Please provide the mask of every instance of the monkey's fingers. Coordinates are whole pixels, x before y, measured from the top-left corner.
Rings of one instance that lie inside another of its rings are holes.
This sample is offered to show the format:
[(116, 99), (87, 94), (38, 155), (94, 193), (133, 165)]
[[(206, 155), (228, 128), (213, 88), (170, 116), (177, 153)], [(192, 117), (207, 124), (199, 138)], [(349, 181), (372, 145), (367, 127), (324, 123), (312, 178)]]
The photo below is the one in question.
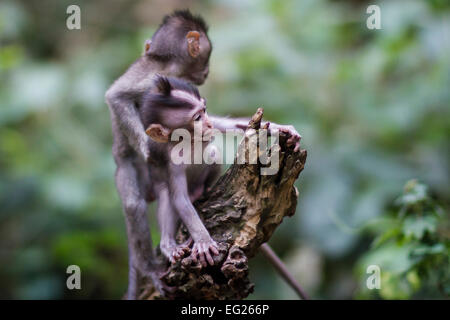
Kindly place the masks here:
[(171, 258), (171, 262), (174, 263), (180, 259), (181, 258), (181, 254), (176, 250), (172, 253)]
[(152, 282), (155, 287), (163, 296), (167, 296), (175, 292), (177, 288), (175, 287), (168, 286), (162, 279), (163, 277), (167, 275), (167, 271), (157, 271), (159, 272), (154, 272), (150, 273), (150, 277), (152, 280)]
[(189, 252), (190, 250), (191, 249), (187, 246), (184, 246), (180, 248), (180, 249), (182, 253), (183, 256), (184, 254)]
[(214, 265), (214, 261), (210, 253), (208, 252), (210, 251), (206, 251), (205, 254), (207, 260), (210, 265), (212, 266)]
[(298, 151), (298, 150), (300, 146), (300, 136), (291, 136), (287, 141), (287, 145), (290, 146), (294, 146), (294, 151)]
[(299, 141), (300, 141), (301, 136), (297, 135), (291, 134), (293, 135), (290, 135), (287, 141), (287, 144), (290, 145), (291, 145)]
[(287, 145), (290, 146), (294, 146), (294, 152), (297, 152), (299, 150), (300, 146), (300, 144), (301, 136), (297, 135), (292, 135), (287, 141)]
[(187, 246), (185, 247), (189, 247), (193, 244), (193, 240), (192, 237), (189, 237), (185, 242), (183, 245)]
[(219, 255), (219, 251), (217, 247), (217, 244), (216, 244), (212, 246), (209, 247), (211, 248), (209, 248), (214, 255)]
[(195, 262), (193, 263), (197, 263), (198, 261), (197, 257), (198, 255), (198, 251), (197, 246), (194, 245), (191, 255), (192, 259)]
[(293, 135), (289, 129), (285, 127), (281, 127), (279, 130), (280, 134), (283, 136), (287, 137), (286, 143), (288, 144), (286, 145), (291, 145), (293, 140)]
[(197, 243), (198, 244), (194, 244), (193, 250), (191, 255), (194, 262), (196, 263), (199, 261), (202, 266), (205, 267), (207, 266), (207, 263), (205, 258), (204, 251), (202, 247), (202, 245)]
[(189, 247), (185, 246), (181, 245), (183, 246), (178, 246), (176, 250), (176, 252), (179, 258), (177, 259), (181, 259), (185, 254), (189, 252)]
[(203, 250), (199, 252), (199, 256), (201, 265), (204, 267), (208, 266), (207, 265), (207, 263), (205, 257), (205, 252), (202, 252)]
[(293, 126), (281, 126), (283, 127), (279, 128), (279, 131), (287, 136), (287, 138), (288, 138), (286, 142), (287, 146), (291, 146), (295, 145), (295, 147), (296, 149), (299, 142), (301, 139), (301, 135), (297, 132)]
[(214, 247), (208, 244), (204, 244), (204, 256), (205, 256), (207, 261), (210, 265), (214, 265), (214, 261), (209, 251), (209, 250)]

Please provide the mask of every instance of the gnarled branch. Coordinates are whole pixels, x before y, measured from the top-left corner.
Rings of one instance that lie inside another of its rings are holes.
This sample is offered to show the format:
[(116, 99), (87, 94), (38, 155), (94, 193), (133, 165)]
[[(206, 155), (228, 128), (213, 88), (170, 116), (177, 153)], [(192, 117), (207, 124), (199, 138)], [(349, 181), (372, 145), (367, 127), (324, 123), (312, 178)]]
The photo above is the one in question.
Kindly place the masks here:
[[(306, 149), (294, 152), (292, 147), (286, 145), (287, 137), (280, 134), (279, 143), (274, 145), (270, 150), (256, 149), (258, 153), (267, 152), (271, 161), (275, 161), (277, 152), (279, 159), (279, 169), (275, 175), (261, 175), (261, 168), (269, 166), (260, 163), (248, 164), (251, 147), (255, 147), (252, 137), (258, 134), (260, 127), (263, 110), (259, 108), (250, 121), (244, 137), (240, 144), (237, 157), (244, 154), (247, 161), (243, 164), (234, 163), (207, 193), (194, 204), (211, 236), (219, 245), (220, 254), (214, 258), (216, 264), (202, 269), (199, 262), (194, 263), (188, 254), (178, 262), (168, 266), (167, 272), (162, 279), (167, 285), (177, 288), (168, 298), (177, 299), (243, 299), (253, 291), (253, 286), (248, 277), (248, 259), (253, 257), (261, 245), (269, 240), (277, 226), (281, 223), (285, 216), (292, 216), (296, 210), (298, 191), (293, 184), (304, 167), (307, 155)], [(157, 299), (162, 297), (149, 282), (145, 282), (140, 299)], [(178, 237), (180, 242), (187, 238), (187, 231), (180, 227)]]

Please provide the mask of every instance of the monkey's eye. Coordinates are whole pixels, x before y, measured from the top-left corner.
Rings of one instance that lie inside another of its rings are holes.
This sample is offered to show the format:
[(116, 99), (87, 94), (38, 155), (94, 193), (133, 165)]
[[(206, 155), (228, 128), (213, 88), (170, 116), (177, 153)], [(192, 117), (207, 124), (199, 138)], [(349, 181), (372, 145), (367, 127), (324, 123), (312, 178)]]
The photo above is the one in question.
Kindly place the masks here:
[(193, 120), (195, 121), (199, 121), (201, 118), (201, 114), (198, 114), (194, 116)]

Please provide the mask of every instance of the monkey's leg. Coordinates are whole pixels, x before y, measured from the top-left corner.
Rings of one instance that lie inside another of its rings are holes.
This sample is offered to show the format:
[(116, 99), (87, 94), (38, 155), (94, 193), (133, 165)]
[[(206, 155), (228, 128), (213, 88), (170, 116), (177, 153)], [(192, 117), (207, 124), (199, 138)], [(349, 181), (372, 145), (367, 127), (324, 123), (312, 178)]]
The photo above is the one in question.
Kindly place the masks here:
[[(213, 184), (216, 182), (220, 175), (222, 170), (221, 162), (220, 153), (218, 149), (215, 145), (209, 145), (208, 163), (212, 164), (204, 164), (203, 172), (205, 172), (205, 176), (202, 191), (204, 193), (209, 192)], [(194, 200), (193, 202), (199, 197)]]
[[(128, 245), (129, 257), (129, 279), (127, 292), (126, 299), (131, 300), (135, 299), (139, 297), (142, 283), (142, 278), (136, 266), (135, 259)], [(138, 180), (139, 184), (138, 187), (140, 191), (144, 190), (144, 196), (147, 202), (148, 203), (155, 200), (155, 199), (152, 193), (151, 183), (147, 167), (145, 163), (141, 161), (135, 161), (134, 164), (137, 171)]]
[(140, 282), (140, 278), (139, 273), (135, 265), (134, 259), (131, 253), (131, 251), (129, 248), (129, 264), (128, 262), (129, 268), (128, 287), (126, 295), (126, 299), (129, 300), (134, 300), (138, 298), (139, 294)]
[(204, 165), (202, 168), (204, 175), (201, 179), (201, 183), (197, 182), (191, 189), (189, 193), (190, 200), (193, 204), (197, 200), (203, 196), (203, 194), (210, 191), (212, 186), (217, 179), (220, 175), (221, 169), (221, 165), (217, 164), (212, 164), (210, 165)]
[(164, 255), (168, 258), (171, 263), (174, 263), (181, 258), (182, 258), (185, 253), (189, 251), (189, 246), (177, 244), (175, 238), (180, 220), (175, 210), (170, 203), (169, 191), (167, 186), (158, 186), (158, 200), (157, 215), (161, 233), (160, 249)]
[(204, 268), (208, 263), (213, 266), (214, 264), (213, 256), (219, 254), (217, 243), (212, 239), (192, 204), (189, 197), (185, 169), (179, 166), (169, 164), (169, 174), (171, 181), (169, 182), (170, 192), (170, 200), (184, 224), (188, 230), (194, 242), (191, 255), (195, 263), (198, 259)]
[(222, 166), (219, 164), (215, 163), (215, 164), (210, 165), (208, 169), (208, 174), (205, 181), (205, 191), (210, 191), (210, 190), (213, 185), (217, 180), (220, 175)]
[(151, 277), (156, 288), (163, 294), (168, 290), (160, 280), (161, 268), (156, 262), (152, 247), (150, 232), (147, 219), (147, 206), (142, 189), (140, 191), (137, 173), (133, 159), (128, 158), (117, 161), (118, 165), (116, 172), (116, 184), (122, 203), (125, 216), (131, 262), (132, 266), (129, 271), (129, 298), (138, 298), (132, 295), (136, 293), (135, 287), (137, 278), (136, 270), (140, 276), (147, 277)]

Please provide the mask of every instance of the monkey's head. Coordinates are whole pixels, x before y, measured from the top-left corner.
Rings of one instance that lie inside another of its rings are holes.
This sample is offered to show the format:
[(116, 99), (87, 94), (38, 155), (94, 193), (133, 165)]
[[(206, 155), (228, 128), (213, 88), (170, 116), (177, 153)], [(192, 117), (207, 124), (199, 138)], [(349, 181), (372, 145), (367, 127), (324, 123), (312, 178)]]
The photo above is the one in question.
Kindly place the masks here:
[[(211, 138), (213, 128), (206, 112), (206, 100), (200, 96), (197, 88), (188, 82), (179, 79), (161, 76), (157, 75), (155, 79), (155, 85), (153, 90), (144, 96), (140, 109), (140, 116), (146, 132), (154, 141), (164, 143), (170, 141), (170, 135), (174, 129), (187, 129), (191, 134), (192, 139), (198, 138), (208, 142)], [(201, 137), (195, 137), (194, 133), (194, 129), (197, 124), (201, 130)]]
[(178, 10), (173, 13), (164, 17), (163, 21), (151, 39), (146, 41), (145, 46), (145, 54), (153, 59), (162, 63), (170, 64), (174, 76), (187, 79), (197, 85), (203, 84), (207, 77), (209, 72), (209, 60), (212, 48), (211, 43), (207, 34), (208, 27), (202, 17), (193, 15), (187, 10)]

